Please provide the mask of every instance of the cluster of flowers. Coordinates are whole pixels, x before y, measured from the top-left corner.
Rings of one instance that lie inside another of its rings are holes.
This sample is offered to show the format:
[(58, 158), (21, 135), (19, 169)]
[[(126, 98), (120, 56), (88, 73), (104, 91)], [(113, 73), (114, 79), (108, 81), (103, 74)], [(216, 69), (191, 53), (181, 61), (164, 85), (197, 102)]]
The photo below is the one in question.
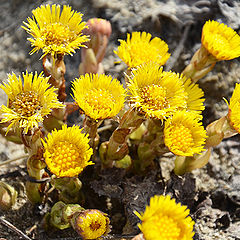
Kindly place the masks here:
[[(144, 32), (135, 32), (127, 35), (127, 40), (120, 40), (120, 45), (115, 52), (128, 67), (125, 76), (127, 88), (123, 87), (118, 80), (104, 74), (101, 63), (111, 31), (110, 23), (102, 19), (91, 19), (87, 24), (82, 21), (82, 14), (72, 10), (70, 6), (63, 6), (62, 11), (59, 5), (46, 5), (33, 10), (33, 17), (27, 19), (23, 27), (32, 37), (28, 39), (33, 47), (32, 53), (42, 50), (44, 73), (25, 73), (18, 77), (13, 73), (8, 76), (8, 80), (0, 86), (8, 96), (8, 106), (1, 106), (1, 123), (6, 129), (6, 137), (13, 136), (24, 144), (29, 153), (28, 166), (29, 175), (38, 180), (47, 174), (45, 167), (52, 173), (52, 186), (65, 193), (67, 185), (72, 195), (74, 191), (79, 192), (81, 183), (77, 181), (77, 177), (86, 166), (94, 164), (97, 149), (101, 159), (103, 168), (117, 166), (128, 168), (135, 168), (135, 171), (145, 171), (152, 166), (153, 159), (165, 152), (171, 152), (177, 156), (174, 170), (176, 174), (181, 174), (204, 165), (208, 159), (204, 154), (223, 139), (240, 132), (240, 84), (237, 84), (229, 105), (229, 112), (227, 116), (213, 123), (205, 130), (201, 121), (204, 108), (204, 94), (196, 82), (210, 71), (217, 61), (233, 59), (240, 56), (240, 36), (226, 25), (213, 21), (207, 21), (202, 30), (202, 46), (195, 54), (190, 63), (181, 74), (163, 70), (163, 66), (170, 56), (167, 44), (158, 37), (152, 38), (151, 34)], [(143, 214), (136, 213), (143, 223), (139, 225), (145, 240), (168, 239), (192, 239), (194, 222), (189, 216), (189, 211), (168, 196), (154, 196)], [(96, 239), (109, 232), (109, 218), (98, 210), (84, 210), (81, 206), (57, 202), (47, 220), (56, 227), (63, 229), (71, 225), (85, 239)], [(64, 79), (65, 67), (63, 59), (64, 55), (73, 53), (82, 46), (82, 62), (79, 68), (81, 75), (72, 82), (74, 104), (64, 102)], [(119, 125), (107, 142), (102, 143), (99, 149), (97, 129), (104, 119), (112, 119), (118, 115)], [(86, 116), (82, 130), (79, 126), (67, 127), (64, 121), (69, 113), (77, 109)], [(41, 202), (43, 194), (41, 184), (29, 182), (26, 186), (28, 198), (34, 202)], [(138, 140), (138, 159), (130, 159), (128, 141), (132, 137)], [(61, 211), (62, 222), (55, 222), (54, 213)], [(66, 177), (68, 183), (62, 181)], [(199, 156), (203, 158), (200, 164)], [(64, 200), (67, 196), (61, 195)]]

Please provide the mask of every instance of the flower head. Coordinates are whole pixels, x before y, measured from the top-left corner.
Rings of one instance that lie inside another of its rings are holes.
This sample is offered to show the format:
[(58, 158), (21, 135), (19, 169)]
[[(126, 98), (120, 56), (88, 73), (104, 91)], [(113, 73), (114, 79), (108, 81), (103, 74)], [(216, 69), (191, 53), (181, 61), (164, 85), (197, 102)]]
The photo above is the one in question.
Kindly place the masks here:
[[(182, 81), (186, 95), (186, 101), (187, 105), (186, 110), (197, 114), (201, 114), (201, 113), (205, 108), (203, 104), (203, 103), (205, 99), (203, 98), (204, 94), (203, 90), (200, 88), (199, 88), (198, 84), (193, 83), (191, 79), (189, 78), (187, 78), (183, 75), (178, 73), (170, 72), (172, 71), (168, 72), (163, 72), (163, 76), (167, 77), (171, 77), (174, 76)], [(184, 107), (180, 108), (178, 109), (184, 109)]]
[(33, 53), (42, 49), (44, 55), (51, 53), (52, 54), (71, 54), (75, 52), (75, 48), (76, 49), (83, 46), (83, 42), (89, 41), (88, 36), (82, 34), (82, 30), (87, 27), (85, 22), (82, 22), (82, 14), (77, 12), (73, 11), (70, 6), (64, 5), (61, 13), (61, 5), (43, 5), (37, 8), (32, 11), (34, 17), (26, 19), (29, 22), (24, 22), (25, 26), (22, 27), (33, 37), (28, 39), (33, 47), (34, 47), (31, 53)]
[(139, 111), (149, 118), (156, 118), (161, 120), (165, 119), (170, 116), (176, 111), (180, 108), (187, 108), (187, 95), (184, 90), (183, 82), (176, 73), (164, 73), (157, 63), (153, 62), (149, 62), (140, 66), (132, 71), (132, 76), (129, 80), (128, 88), (130, 95), (130, 101), (133, 106)]
[(2, 117), (1, 122), (10, 122), (10, 125), (8, 126), (8, 130), (13, 126), (23, 128), (25, 133), (27, 133), (29, 129), (33, 129), (34, 127), (38, 127), (38, 124), (43, 121), (44, 117), (49, 114), (50, 114), (53, 108), (59, 108), (64, 106), (57, 99), (56, 89), (51, 86), (48, 82), (48, 78), (44, 77), (42, 73), (33, 75), (33, 73), (26, 72), (25, 75), (23, 72), (23, 83), (21, 76), (17, 77), (14, 73), (8, 75), (8, 81), (2, 85), (0, 85), (0, 88), (3, 89), (8, 96), (8, 105), (7, 107), (3, 105), (0, 110)]
[(86, 135), (81, 132), (82, 131), (78, 126), (68, 127), (64, 124), (61, 130), (53, 130), (51, 134), (47, 134), (46, 141), (47, 142), (43, 141), (44, 148), (45, 150), (44, 155), (45, 161), (49, 170), (58, 177), (74, 177), (81, 173), (86, 166), (94, 164), (93, 162), (89, 161), (93, 151), (88, 144), (89, 140)]
[(142, 215), (135, 211), (135, 214), (141, 219), (142, 223), (138, 225), (144, 236), (144, 239), (149, 240), (154, 240), (158, 239), (165, 240), (192, 240), (194, 234), (193, 230), (194, 222), (189, 215), (189, 209), (185, 206), (183, 206), (179, 203), (177, 204), (174, 199), (170, 199), (170, 196), (158, 196), (156, 195), (150, 199), (150, 205), (146, 207), (145, 211)]
[(164, 65), (170, 56), (168, 52), (168, 46), (164, 41), (157, 37), (156, 37), (151, 40), (151, 36), (152, 37), (150, 33), (142, 32), (133, 32), (131, 37), (129, 33), (128, 35), (127, 33), (127, 39), (126, 41), (122, 40), (118, 40), (120, 41), (120, 45), (117, 50), (113, 52), (118, 55), (128, 66), (129, 68), (133, 68), (147, 62), (153, 61), (158, 63), (158, 65)]
[(79, 235), (81, 235), (83, 239), (99, 239), (110, 231), (110, 227), (109, 225), (110, 221), (106, 214), (98, 210), (94, 209), (90, 210), (87, 210), (79, 212), (74, 215), (71, 223), (72, 223), (73, 228), (77, 231)]
[(231, 28), (222, 23), (217, 22), (208, 20), (204, 25), (202, 31), (202, 38), (201, 40), (204, 47), (218, 60), (230, 60), (236, 58), (240, 56), (240, 36)]
[(228, 115), (230, 122), (231, 126), (239, 133), (240, 133), (240, 84), (238, 83), (237, 83), (232, 95), (231, 100), (230, 98), (229, 111)]
[(195, 154), (201, 153), (204, 149), (204, 145), (207, 137), (206, 132), (204, 128), (199, 120), (199, 116), (190, 112), (182, 111), (178, 111), (170, 118), (165, 122), (164, 133), (164, 138), (165, 144), (169, 149), (172, 152), (177, 155), (184, 156), (192, 156)]
[(97, 75), (99, 74), (86, 74), (83, 76), (81, 76), (73, 82), (73, 87), (74, 99), (85, 114), (87, 116), (95, 120), (101, 120), (113, 117), (117, 115), (124, 105), (125, 97), (125, 91), (123, 87), (117, 79), (112, 79), (112, 76), (107, 76), (103, 74)]

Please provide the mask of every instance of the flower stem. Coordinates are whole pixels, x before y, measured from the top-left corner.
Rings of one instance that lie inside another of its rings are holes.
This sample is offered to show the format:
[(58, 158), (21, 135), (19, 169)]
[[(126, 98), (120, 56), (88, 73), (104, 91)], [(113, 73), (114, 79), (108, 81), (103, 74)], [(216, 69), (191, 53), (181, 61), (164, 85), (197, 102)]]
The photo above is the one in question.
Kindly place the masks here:
[(205, 75), (213, 69), (216, 63), (217, 59), (215, 59), (202, 45), (201, 48), (196, 51), (191, 60), (188, 66), (183, 70), (182, 74), (186, 76), (187, 78), (191, 78), (194, 83), (195, 83), (200, 79), (204, 77)]
[(211, 155), (211, 149), (213, 148), (208, 148), (208, 149), (200, 154), (195, 154), (192, 156), (176, 156), (175, 162), (174, 173), (177, 175), (182, 175), (186, 173), (186, 172), (190, 172), (195, 169), (201, 168), (207, 164)]
[[(27, 169), (29, 176), (37, 180), (41, 179), (45, 173), (44, 169), (46, 165), (44, 161), (43, 160), (43, 148), (41, 140), (42, 134), (41, 130), (38, 128), (31, 134), (32, 133), (24, 134), (22, 132), (22, 139), (24, 140), (23, 142), (28, 151), (29, 155), (27, 162)], [(44, 183), (40, 183), (28, 182), (26, 184), (26, 192), (28, 197), (30, 201), (34, 203), (38, 203), (42, 201), (42, 197), (43, 197), (42, 191)]]
[[(91, 146), (95, 153), (98, 142), (98, 137), (97, 130), (100, 125), (101, 125), (102, 121), (103, 120), (99, 120), (97, 121), (92, 119), (86, 116), (86, 117), (83, 124), (84, 132), (88, 134), (89, 136), (90, 141), (89, 142), (90, 148)], [(94, 157), (94, 154), (93, 155)]]
[(109, 140), (105, 149), (106, 151), (104, 155), (104, 159), (102, 159), (102, 166), (105, 167), (112, 167), (113, 165), (113, 161), (115, 161), (123, 159), (128, 153), (128, 148), (127, 141), (131, 133), (138, 129), (144, 120), (144, 116), (140, 115), (138, 112), (131, 108), (123, 115), (123, 116), (121, 120), (120, 121), (119, 125), (112, 134), (112, 135)]
[(62, 54), (54, 54), (56, 55), (47, 54), (47, 55), (43, 57), (43, 67), (45, 75), (48, 77), (50, 76), (49, 82), (50, 84), (58, 89), (58, 99), (63, 102), (66, 100), (65, 85), (65, 80), (64, 75), (66, 71), (64, 60), (64, 55)]

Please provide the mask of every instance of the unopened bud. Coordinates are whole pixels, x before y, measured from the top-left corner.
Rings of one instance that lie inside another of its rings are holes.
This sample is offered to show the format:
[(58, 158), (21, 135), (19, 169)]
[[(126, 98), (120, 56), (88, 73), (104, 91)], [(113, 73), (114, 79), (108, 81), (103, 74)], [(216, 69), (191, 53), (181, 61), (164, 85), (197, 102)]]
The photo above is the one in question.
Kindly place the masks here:
[(104, 71), (103, 67), (101, 63), (105, 55), (109, 37), (110, 37), (112, 31), (110, 22), (104, 19), (98, 18), (91, 18), (93, 19), (89, 19), (87, 23), (88, 27), (87, 29), (84, 29), (84, 34), (89, 35), (90, 35), (90, 41), (85, 45), (89, 48), (82, 48), (81, 53), (82, 62), (79, 66), (79, 72), (81, 76), (81, 74), (90, 73), (104, 73)]
[(8, 210), (15, 204), (17, 197), (17, 192), (13, 187), (8, 184), (5, 183), (1, 181), (0, 184), (0, 208), (3, 210)]
[(91, 18), (93, 19), (89, 19), (87, 23), (88, 27), (87, 29), (84, 29), (85, 34), (90, 34), (91, 36), (95, 34), (100, 34), (105, 35), (109, 38), (111, 34), (112, 30), (110, 22), (104, 19), (98, 18)]
[(51, 212), (50, 214), (47, 214), (47, 218), (44, 219), (48, 221), (46, 224), (49, 224), (57, 228), (62, 230), (67, 228), (71, 227), (70, 221), (74, 213), (80, 211), (84, 210), (80, 205), (76, 204), (66, 204), (60, 201), (59, 201), (52, 207)]

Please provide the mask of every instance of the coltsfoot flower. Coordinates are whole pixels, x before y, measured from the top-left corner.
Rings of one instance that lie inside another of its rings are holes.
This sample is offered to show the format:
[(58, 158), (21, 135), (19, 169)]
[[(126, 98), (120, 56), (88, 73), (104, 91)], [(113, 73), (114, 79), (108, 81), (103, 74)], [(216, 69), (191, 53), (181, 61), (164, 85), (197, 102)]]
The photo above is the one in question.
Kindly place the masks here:
[(92, 119), (97, 120), (101, 120), (111, 118), (117, 115), (124, 106), (125, 98), (125, 91), (123, 87), (117, 79), (112, 79), (112, 76), (107, 76), (103, 74), (97, 75), (99, 74), (86, 74), (77, 79), (73, 83), (73, 88), (74, 98), (77, 103), (86, 116), (90, 117)]
[(233, 29), (222, 23), (217, 22), (212, 20), (212, 21), (209, 20), (204, 24), (202, 32), (202, 38), (201, 40), (203, 45), (208, 51), (210, 53), (218, 60), (230, 60), (236, 58), (240, 56), (240, 37)]
[[(186, 110), (189, 111), (193, 112), (197, 114), (201, 114), (201, 113), (205, 108), (204, 104), (202, 103), (206, 100), (203, 98), (204, 94), (203, 90), (199, 87), (199, 85), (192, 82), (190, 78), (187, 78), (183, 75), (178, 73), (170, 72), (172, 71), (169, 72), (164, 72), (162, 73), (164, 77), (172, 77), (174, 76), (182, 81), (186, 95), (186, 99), (187, 105)], [(185, 107), (181, 108), (184, 109), (184, 108)]]
[(240, 83), (236, 83), (236, 85), (231, 98), (230, 100), (229, 109), (228, 117), (230, 121), (231, 126), (239, 133), (240, 133)]
[(170, 118), (165, 122), (164, 131), (164, 140), (165, 144), (169, 149), (172, 152), (177, 155), (184, 156), (192, 156), (200, 153), (204, 150), (204, 146), (207, 136), (206, 132), (199, 119), (198, 115), (194, 114), (190, 112), (182, 111), (178, 111)]
[(131, 105), (148, 118), (154, 118), (162, 120), (170, 116), (176, 111), (180, 108), (183, 109), (187, 108), (187, 94), (185, 91), (184, 86), (182, 81), (177, 74), (171, 72), (167, 73), (163, 72), (162, 68), (160, 68), (158, 64), (154, 62), (150, 62), (142, 65), (132, 71), (132, 75), (129, 79), (128, 88), (130, 96), (130, 101)]
[(45, 116), (51, 113), (53, 108), (58, 108), (63, 107), (63, 104), (59, 102), (57, 98), (56, 89), (48, 83), (48, 78), (44, 77), (42, 72), (39, 75), (31, 73), (26, 72), (25, 75), (23, 72), (23, 82), (21, 76), (17, 77), (14, 73), (8, 75), (8, 79), (7, 82), (0, 86), (1, 90), (2, 88), (8, 96), (8, 106), (2, 105), (0, 111), (2, 118), (1, 122), (10, 122), (7, 131), (13, 126), (15, 127), (17, 126), (23, 129), (25, 134), (30, 129), (34, 129), (32, 128), (38, 127), (39, 123), (43, 121)]
[(74, 215), (71, 221), (73, 227), (83, 239), (99, 239), (105, 235), (109, 232), (110, 232), (110, 224), (109, 226), (110, 221), (106, 214), (100, 211), (95, 209), (90, 209), (92, 210), (87, 210), (79, 212), (75, 214)]
[(68, 127), (65, 125), (63, 125), (61, 130), (53, 130), (51, 134), (48, 134), (45, 141), (43, 141), (44, 151), (44, 155), (45, 161), (49, 170), (58, 177), (74, 177), (81, 173), (86, 166), (94, 164), (93, 162), (89, 161), (93, 151), (88, 144), (89, 140), (87, 136), (83, 134), (81, 129), (77, 126)]
[(158, 63), (158, 65), (164, 65), (170, 56), (168, 52), (168, 46), (164, 41), (157, 37), (151, 39), (152, 37), (150, 33), (142, 32), (133, 32), (132, 35), (128, 34), (127, 35), (127, 39), (126, 41), (122, 40), (118, 40), (120, 41), (120, 45), (117, 50), (113, 52), (118, 55), (122, 60), (124, 62), (128, 65), (129, 68), (133, 68), (147, 62), (154, 61)]
[(146, 207), (145, 212), (141, 214), (134, 212), (139, 217), (142, 222), (141, 224), (138, 224), (138, 226), (142, 232), (145, 240), (192, 240), (194, 234), (193, 230), (194, 222), (189, 215), (189, 209), (187, 209), (187, 206), (183, 206), (179, 203), (177, 204), (174, 199), (170, 199), (170, 196), (158, 196), (156, 195), (150, 199), (150, 205)]
[(72, 10), (70, 6), (64, 5), (61, 13), (61, 5), (43, 5), (37, 8), (32, 11), (33, 17), (31, 18), (27, 18), (27, 22), (24, 22), (23, 28), (34, 38), (28, 38), (33, 48), (30, 54), (31, 54), (42, 49), (44, 56), (50, 53), (52, 54), (71, 54), (76, 51), (74, 50), (84, 46), (83, 43), (89, 40), (88, 36), (82, 34), (83, 29), (87, 28), (86, 23), (82, 21), (82, 14)]

